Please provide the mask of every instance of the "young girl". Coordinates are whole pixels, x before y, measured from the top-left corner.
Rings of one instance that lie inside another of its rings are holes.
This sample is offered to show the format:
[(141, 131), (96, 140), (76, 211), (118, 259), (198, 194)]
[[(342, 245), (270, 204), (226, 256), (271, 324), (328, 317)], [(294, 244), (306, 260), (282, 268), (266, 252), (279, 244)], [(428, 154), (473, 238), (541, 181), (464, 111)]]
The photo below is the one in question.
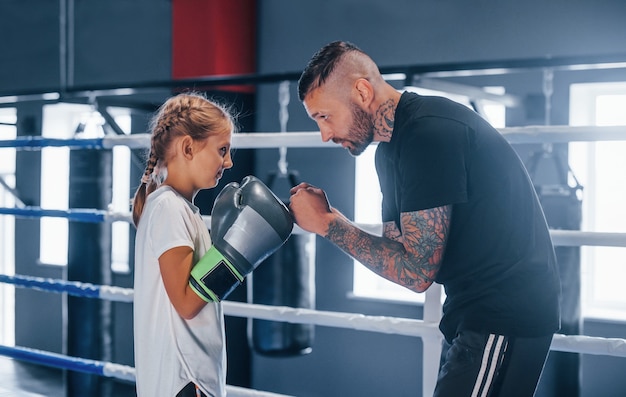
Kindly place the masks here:
[(192, 267), (211, 246), (211, 240), (198, 208), (192, 202), (200, 189), (215, 188), (225, 169), (231, 168), (233, 164), (230, 153), (231, 136), (235, 129), (233, 117), (226, 109), (199, 94), (191, 93), (174, 96), (166, 101), (152, 120), (150, 153), (146, 169), (133, 201), (133, 220), (137, 228), (136, 241), (134, 285), (134, 340), (137, 396), (225, 396), (226, 362), (223, 310), (219, 303), (205, 303), (187, 284)]

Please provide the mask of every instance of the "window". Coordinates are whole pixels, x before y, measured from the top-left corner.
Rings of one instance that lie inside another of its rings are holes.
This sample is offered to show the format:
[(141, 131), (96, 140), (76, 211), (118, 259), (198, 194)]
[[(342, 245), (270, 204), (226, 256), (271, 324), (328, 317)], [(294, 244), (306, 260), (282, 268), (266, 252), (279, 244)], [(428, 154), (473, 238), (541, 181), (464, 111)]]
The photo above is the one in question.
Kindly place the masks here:
[[(15, 188), (16, 149), (3, 147), (0, 151), (0, 176), (2, 180), (0, 186), (0, 205), (4, 208), (11, 208), (15, 206), (15, 198), (9, 190)], [(14, 275), (15, 249), (15, 225), (13, 216), (0, 215), (0, 274)], [(11, 347), (14, 343), (14, 286), (6, 283), (0, 283), (0, 343)], [(0, 140), (16, 139), (16, 110), (11, 108), (1, 108), (0, 113)]]
[[(626, 200), (626, 185), (623, 172), (626, 167), (626, 140), (613, 142), (574, 142), (569, 144), (569, 160), (571, 168), (583, 186), (582, 230), (596, 232), (626, 233), (626, 209), (623, 204)], [(623, 292), (623, 281), (626, 277), (626, 247), (606, 247), (582, 246), (581, 251), (582, 294), (582, 310), (585, 317), (620, 319), (626, 319), (626, 296)], [(570, 126), (605, 126), (626, 125), (626, 81), (615, 83), (597, 83), (575, 84), (570, 87)]]
[[(104, 136), (102, 116), (90, 106), (78, 104), (56, 104), (44, 106), (42, 136), (50, 138), (67, 139), (77, 137), (95, 138)], [(54, 209), (67, 210), (69, 203), (69, 148), (42, 148), (41, 193), (41, 207), (45, 209)], [(42, 217), (41, 221), (40, 262), (44, 264), (66, 266), (68, 258), (68, 238), (69, 224), (67, 219)], [(114, 212), (129, 213), (130, 159), (131, 153), (129, 147), (115, 146), (113, 150), (112, 201), (108, 209)], [(129, 241), (130, 225), (122, 220), (112, 224), (112, 262), (111, 267), (114, 272), (129, 273)], [(123, 131), (130, 131), (130, 115), (127, 109), (111, 109), (111, 114)]]
[[(113, 149), (113, 159), (112, 202), (109, 209), (116, 213), (130, 213), (130, 180), (131, 158), (131, 150), (126, 146), (115, 146)], [(130, 223), (123, 221), (112, 222), (111, 232), (112, 234), (111, 270), (116, 273), (130, 274), (129, 255)], [(128, 135), (131, 129), (131, 117), (127, 110), (121, 109), (117, 112), (111, 111), (111, 113), (119, 127)]]
[[(41, 149), (41, 196), (40, 207), (46, 209), (68, 210), (69, 198), (69, 149), (65, 147), (49, 147)], [(63, 266), (67, 265), (68, 243), (68, 219), (58, 218), (42, 217), (40, 221), (40, 263)], [(79, 115), (84, 112), (88, 112), (89, 108), (85, 105), (67, 104), (55, 104), (43, 106), (42, 136), (47, 138), (66, 139), (73, 138), (75, 130), (80, 121)]]
[[(377, 225), (382, 224), (381, 211), (381, 203), (382, 197), (376, 172), (374, 162), (375, 145), (370, 145), (356, 160), (355, 201), (355, 222), (360, 224)], [(353, 296), (366, 299), (388, 300), (400, 302), (424, 302), (424, 294), (417, 293), (398, 285), (379, 276), (355, 260), (353, 278)], [(486, 101), (482, 106), (486, 118), (497, 128), (505, 127), (505, 106), (500, 104)], [(466, 97), (452, 96), (442, 92), (420, 89), (411, 89), (420, 94), (445, 96), (451, 99), (464, 104), (469, 107), (470, 105)], [(502, 87), (488, 87), (488, 91), (502, 94), (504, 91)], [(378, 235), (382, 234), (382, 230), (378, 230)]]
[[(370, 145), (360, 156), (356, 157), (355, 206), (355, 222), (362, 224), (375, 225), (381, 225), (381, 205), (382, 197), (374, 164), (375, 145)], [(387, 280), (371, 271), (355, 259), (354, 263), (353, 296), (364, 298), (372, 298), (399, 301), (424, 302), (423, 294), (416, 293)], [(381, 227), (377, 234), (383, 234)]]

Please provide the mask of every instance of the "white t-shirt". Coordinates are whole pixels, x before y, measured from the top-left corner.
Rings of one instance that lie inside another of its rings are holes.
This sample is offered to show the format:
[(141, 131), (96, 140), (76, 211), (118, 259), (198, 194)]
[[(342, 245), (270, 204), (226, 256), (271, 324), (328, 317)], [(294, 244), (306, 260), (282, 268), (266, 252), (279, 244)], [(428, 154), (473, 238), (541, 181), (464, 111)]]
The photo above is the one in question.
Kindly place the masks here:
[(226, 359), (223, 310), (220, 303), (209, 303), (192, 320), (186, 320), (179, 316), (168, 297), (162, 281), (158, 259), (164, 252), (174, 247), (187, 246), (194, 250), (194, 264), (198, 261), (211, 246), (211, 240), (198, 208), (168, 186), (162, 186), (148, 196), (137, 230), (135, 254), (134, 297), (134, 343), (137, 393), (139, 397), (173, 397), (189, 382), (196, 383), (207, 396), (225, 396), (226, 370)]

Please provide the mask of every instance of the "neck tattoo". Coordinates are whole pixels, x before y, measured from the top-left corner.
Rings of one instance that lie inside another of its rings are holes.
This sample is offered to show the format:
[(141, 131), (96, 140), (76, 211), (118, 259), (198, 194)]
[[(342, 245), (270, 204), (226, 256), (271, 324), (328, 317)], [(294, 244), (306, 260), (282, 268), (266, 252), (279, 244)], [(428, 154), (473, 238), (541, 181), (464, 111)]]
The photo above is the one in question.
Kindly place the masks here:
[(375, 133), (379, 135), (382, 138), (391, 139), (394, 123), (395, 104), (393, 100), (389, 99), (380, 105), (380, 107), (378, 108), (374, 117), (374, 127)]

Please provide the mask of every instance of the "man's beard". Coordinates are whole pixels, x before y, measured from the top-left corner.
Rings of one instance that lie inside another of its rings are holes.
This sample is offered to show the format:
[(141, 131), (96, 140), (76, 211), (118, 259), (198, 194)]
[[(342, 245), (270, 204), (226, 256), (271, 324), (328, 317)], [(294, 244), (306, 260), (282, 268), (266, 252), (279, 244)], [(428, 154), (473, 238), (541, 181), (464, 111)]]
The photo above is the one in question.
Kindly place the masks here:
[(349, 149), (350, 153), (354, 156), (358, 156), (372, 143), (374, 136), (374, 123), (371, 116), (354, 104), (352, 104), (352, 123), (349, 129), (349, 133), (351, 146)]

